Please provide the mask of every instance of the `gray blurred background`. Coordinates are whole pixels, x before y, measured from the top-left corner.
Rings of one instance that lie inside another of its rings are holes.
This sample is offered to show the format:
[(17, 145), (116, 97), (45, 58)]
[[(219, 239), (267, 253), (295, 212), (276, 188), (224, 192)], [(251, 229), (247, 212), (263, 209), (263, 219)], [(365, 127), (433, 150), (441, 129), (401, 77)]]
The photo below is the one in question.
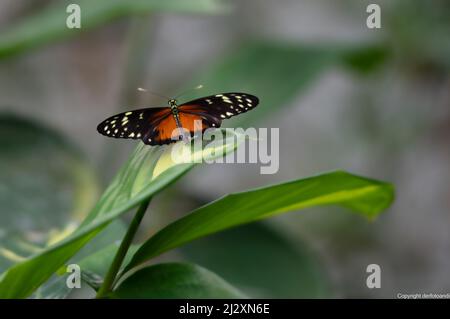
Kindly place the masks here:
[[(392, 182), (396, 187), (397, 198), (393, 206), (376, 221), (370, 222), (344, 210), (329, 207), (293, 213), (253, 226), (246, 226), (193, 244), (164, 258), (190, 260), (213, 270), (229, 281), (255, 296), (270, 297), (330, 297), (395, 298), (398, 293), (450, 293), (450, 76), (450, 3), (446, 1), (376, 1), (382, 8), (382, 29), (367, 29), (366, 24), (368, 1), (301, 0), (248, 0), (226, 2), (227, 8), (197, 13), (194, 0), (188, 12), (159, 10), (117, 15), (70, 33), (29, 41), (16, 46), (8, 31), (50, 6), (60, 5), (65, 18), (63, 1), (0, 0), (0, 206), (0, 240), (11, 254), (14, 238), (42, 244), (49, 236), (79, 222), (135, 146), (133, 142), (107, 139), (95, 132), (96, 124), (112, 114), (137, 107), (166, 105), (165, 99), (136, 92), (138, 86), (171, 96), (200, 83), (205, 87), (185, 98), (230, 90), (247, 91), (261, 97), (261, 106), (227, 126), (280, 127), (280, 171), (274, 175), (259, 175), (259, 166), (248, 164), (211, 165), (195, 169), (156, 200), (139, 236), (142, 240), (173, 219), (202, 204), (228, 193), (338, 169)], [(382, 270), (382, 289), (368, 289), (365, 285), (367, 264), (378, 263)], [(11, 264), (11, 256), (3, 250), (3, 268)], [(22, 126), (27, 128), (27, 135), (22, 136)]]

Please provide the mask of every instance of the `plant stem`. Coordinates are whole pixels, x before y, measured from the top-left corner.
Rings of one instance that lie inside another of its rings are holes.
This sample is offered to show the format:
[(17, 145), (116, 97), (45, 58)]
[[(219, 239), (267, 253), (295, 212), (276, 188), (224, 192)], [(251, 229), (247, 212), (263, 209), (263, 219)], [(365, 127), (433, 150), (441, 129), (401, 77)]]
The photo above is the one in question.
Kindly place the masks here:
[(121, 266), (131, 244), (133, 239), (151, 200), (151, 197), (141, 203), (131, 223), (128, 228), (127, 232), (124, 237), (117, 251), (113, 261), (109, 269), (102, 285), (97, 293), (96, 298), (101, 298), (107, 295), (112, 289)]

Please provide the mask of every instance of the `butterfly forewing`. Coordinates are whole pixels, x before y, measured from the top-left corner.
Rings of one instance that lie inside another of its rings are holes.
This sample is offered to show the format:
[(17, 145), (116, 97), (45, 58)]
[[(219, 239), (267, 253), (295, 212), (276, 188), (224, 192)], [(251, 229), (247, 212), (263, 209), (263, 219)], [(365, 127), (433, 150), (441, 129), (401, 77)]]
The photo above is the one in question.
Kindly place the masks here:
[(154, 135), (154, 131), (158, 126), (160, 122), (171, 115), (170, 109), (166, 107), (162, 107), (160, 108), (152, 108), (140, 109), (121, 113), (106, 119), (101, 123), (97, 127), (98, 132), (106, 136), (117, 138), (144, 139), (148, 140)]
[(171, 113), (171, 115), (166, 117), (158, 123), (158, 125), (153, 126), (146, 136), (145, 135), (142, 139), (145, 144), (152, 145), (160, 145), (169, 144), (175, 142), (179, 137), (180, 131), (179, 131), (174, 118)]
[(213, 95), (187, 102), (178, 107), (181, 112), (195, 114), (197, 114), (207, 120), (211, 121), (214, 127), (219, 127), (222, 120), (249, 111), (258, 105), (259, 99), (255, 96), (245, 93), (231, 92), (233, 93), (225, 93)]

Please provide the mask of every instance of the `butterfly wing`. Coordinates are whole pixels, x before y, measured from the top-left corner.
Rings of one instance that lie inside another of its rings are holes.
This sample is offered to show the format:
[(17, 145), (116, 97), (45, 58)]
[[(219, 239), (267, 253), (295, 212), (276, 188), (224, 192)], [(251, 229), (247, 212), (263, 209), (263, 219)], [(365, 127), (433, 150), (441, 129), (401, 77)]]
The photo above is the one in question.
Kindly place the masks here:
[(170, 116), (168, 116), (163, 119), (149, 132), (147, 136), (143, 138), (143, 142), (148, 145), (161, 145), (173, 143), (179, 139), (181, 133), (178, 129), (174, 116), (170, 112)]
[[(158, 108), (148, 108), (129, 111), (118, 114), (108, 118), (98, 125), (97, 130), (100, 134), (110, 137), (117, 138), (140, 139), (145, 143), (151, 145), (160, 145), (161, 133), (165, 134), (166, 128), (171, 120), (175, 123), (169, 107), (160, 107)], [(160, 131), (164, 129), (164, 133)]]
[[(145, 144), (152, 145), (158, 145), (169, 144), (176, 141), (171, 137), (178, 132), (177, 128), (177, 124), (170, 108), (166, 107), (160, 108), (152, 108), (140, 109), (121, 113), (108, 118), (98, 125), (97, 129), (100, 134), (111, 137), (120, 138), (141, 139)], [(178, 117), (182, 127), (190, 132), (191, 136), (200, 131), (202, 132), (208, 128), (213, 127), (217, 128), (221, 126), (222, 120), (249, 111), (258, 105), (259, 101), (257, 97), (246, 93), (223, 93), (194, 100), (183, 104), (178, 107)]]
[[(245, 93), (232, 92), (230, 93), (225, 93), (213, 95), (190, 101), (179, 106), (178, 108), (182, 116), (186, 116), (188, 115), (195, 116), (199, 119), (205, 121), (205, 126), (211, 127), (220, 127), (222, 120), (249, 111), (258, 105), (259, 99), (255, 96)], [(184, 128), (185, 127), (183, 121), (181, 121)]]

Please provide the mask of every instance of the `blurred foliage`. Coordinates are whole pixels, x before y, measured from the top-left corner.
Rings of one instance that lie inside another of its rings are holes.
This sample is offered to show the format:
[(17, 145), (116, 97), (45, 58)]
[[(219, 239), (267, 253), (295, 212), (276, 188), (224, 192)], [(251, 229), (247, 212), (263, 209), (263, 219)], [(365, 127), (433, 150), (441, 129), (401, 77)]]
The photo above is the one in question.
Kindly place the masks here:
[[(332, 67), (344, 66), (348, 69), (366, 73), (376, 70), (378, 66), (382, 65), (389, 53), (387, 49), (382, 46), (371, 46), (338, 48), (340, 46), (303, 46), (269, 42), (252, 42), (241, 45), (237, 50), (219, 58), (218, 61), (196, 76), (187, 88), (192, 87), (199, 83), (205, 84), (202, 94), (207, 95), (219, 92), (247, 92), (259, 96), (261, 103), (257, 112), (250, 112), (241, 117), (232, 118), (226, 124), (232, 127), (246, 123), (253, 123), (260, 119), (271, 115), (287, 105), (297, 96), (302, 93), (313, 84), (323, 72), (327, 71)], [(184, 99), (194, 98), (193, 92), (191, 95), (186, 95)]]
[(119, 298), (123, 299), (132, 298), (194, 298), (243, 298), (246, 296), (240, 292), (215, 274), (201, 267), (196, 265), (177, 263), (167, 263), (165, 264), (159, 264), (144, 268), (138, 271), (123, 281), (117, 289), (111, 295), (112, 298)]
[(331, 284), (328, 275), (318, 259), (305, 242), (298, 239), (292, 241), (280, 234), (272, 227), (263, 223), (254, 223), (216, 234), (204, 239), (193, 242), (181, 248), (182, 255), (189, 260), (205, 267), (220, 275), (249, 296), (256, 298), (324, 298), (331, 297)]
[(382, 45), (376, 46), (371, 46), (356, 48), (350, 48), (342, 49), (341, 54), (342, 60), (345, 66), (347, 66), (349, 70), (353, 70), (358, 72), (362, 74), (369, 74), (375, 71), (386, 62), (387, 59), (391, 57), (392, 53), (386, 46)]
[(32, 121), (12, 115), (2, 114), (0, 118), (0, 201), (2, 209), (1, 224), (8, 224), (8, 231), (25, 230), (35, 232), (46, 232), (52, 227), (62, 228), (70, 218), (80, 218), (95, 202), (98, 191), (94, 174), (80, 152), (67, 140), (58, 133)]
[(448, 72), (450, 68), (450, 21), (449, 17), (450, 7), (450, 2), (446, 0), (436, 0), (431, 4), (430, 2), (418, 0), (399, 0), (389, 4), (385, 17), (386, 24), (388, 45), (394, 48), (396, 53), (397, 61), (400, 65), (406, 66), (411, 70), (416, 70), (439, 72)]
[(9, 114), (1, 114), (0, 119), (0, 203), (1, 210), (0, 219), (0, 236), (2, 243), (0, 250), (0, 272), (19, 259), (26, 257), (39, 251), (40, 247), (44, 247), (71, 232), (84, 215), (94, 204), (97, 199), (98, 189), (95, 175), (86, 161), (77, 148), (55, 131), (33, 121)]
[(70, 29), (66, 27), (66, 20), (69, 15), (66, 11), (66, 7), (74, 1), (65, 0), (57, 2), (26, 18), (22, 21), (18, 21), (15, 25), (0, 33), (0, 59), (12, 56), (29, 50), (58, 40), (65, 39), (118, 19), (128, 16), (145, 14), (156, 11), (161, 12), (208, 13), (216, 13), (224, 11), (224, 6), (217, 0), (193, 0), (189, 1), (179, 0), (164, 1), (160, 0), (129, 0), (125, 1), (121, 0), (79, 0), (75, 3), (81, 7), (82, 29)]

